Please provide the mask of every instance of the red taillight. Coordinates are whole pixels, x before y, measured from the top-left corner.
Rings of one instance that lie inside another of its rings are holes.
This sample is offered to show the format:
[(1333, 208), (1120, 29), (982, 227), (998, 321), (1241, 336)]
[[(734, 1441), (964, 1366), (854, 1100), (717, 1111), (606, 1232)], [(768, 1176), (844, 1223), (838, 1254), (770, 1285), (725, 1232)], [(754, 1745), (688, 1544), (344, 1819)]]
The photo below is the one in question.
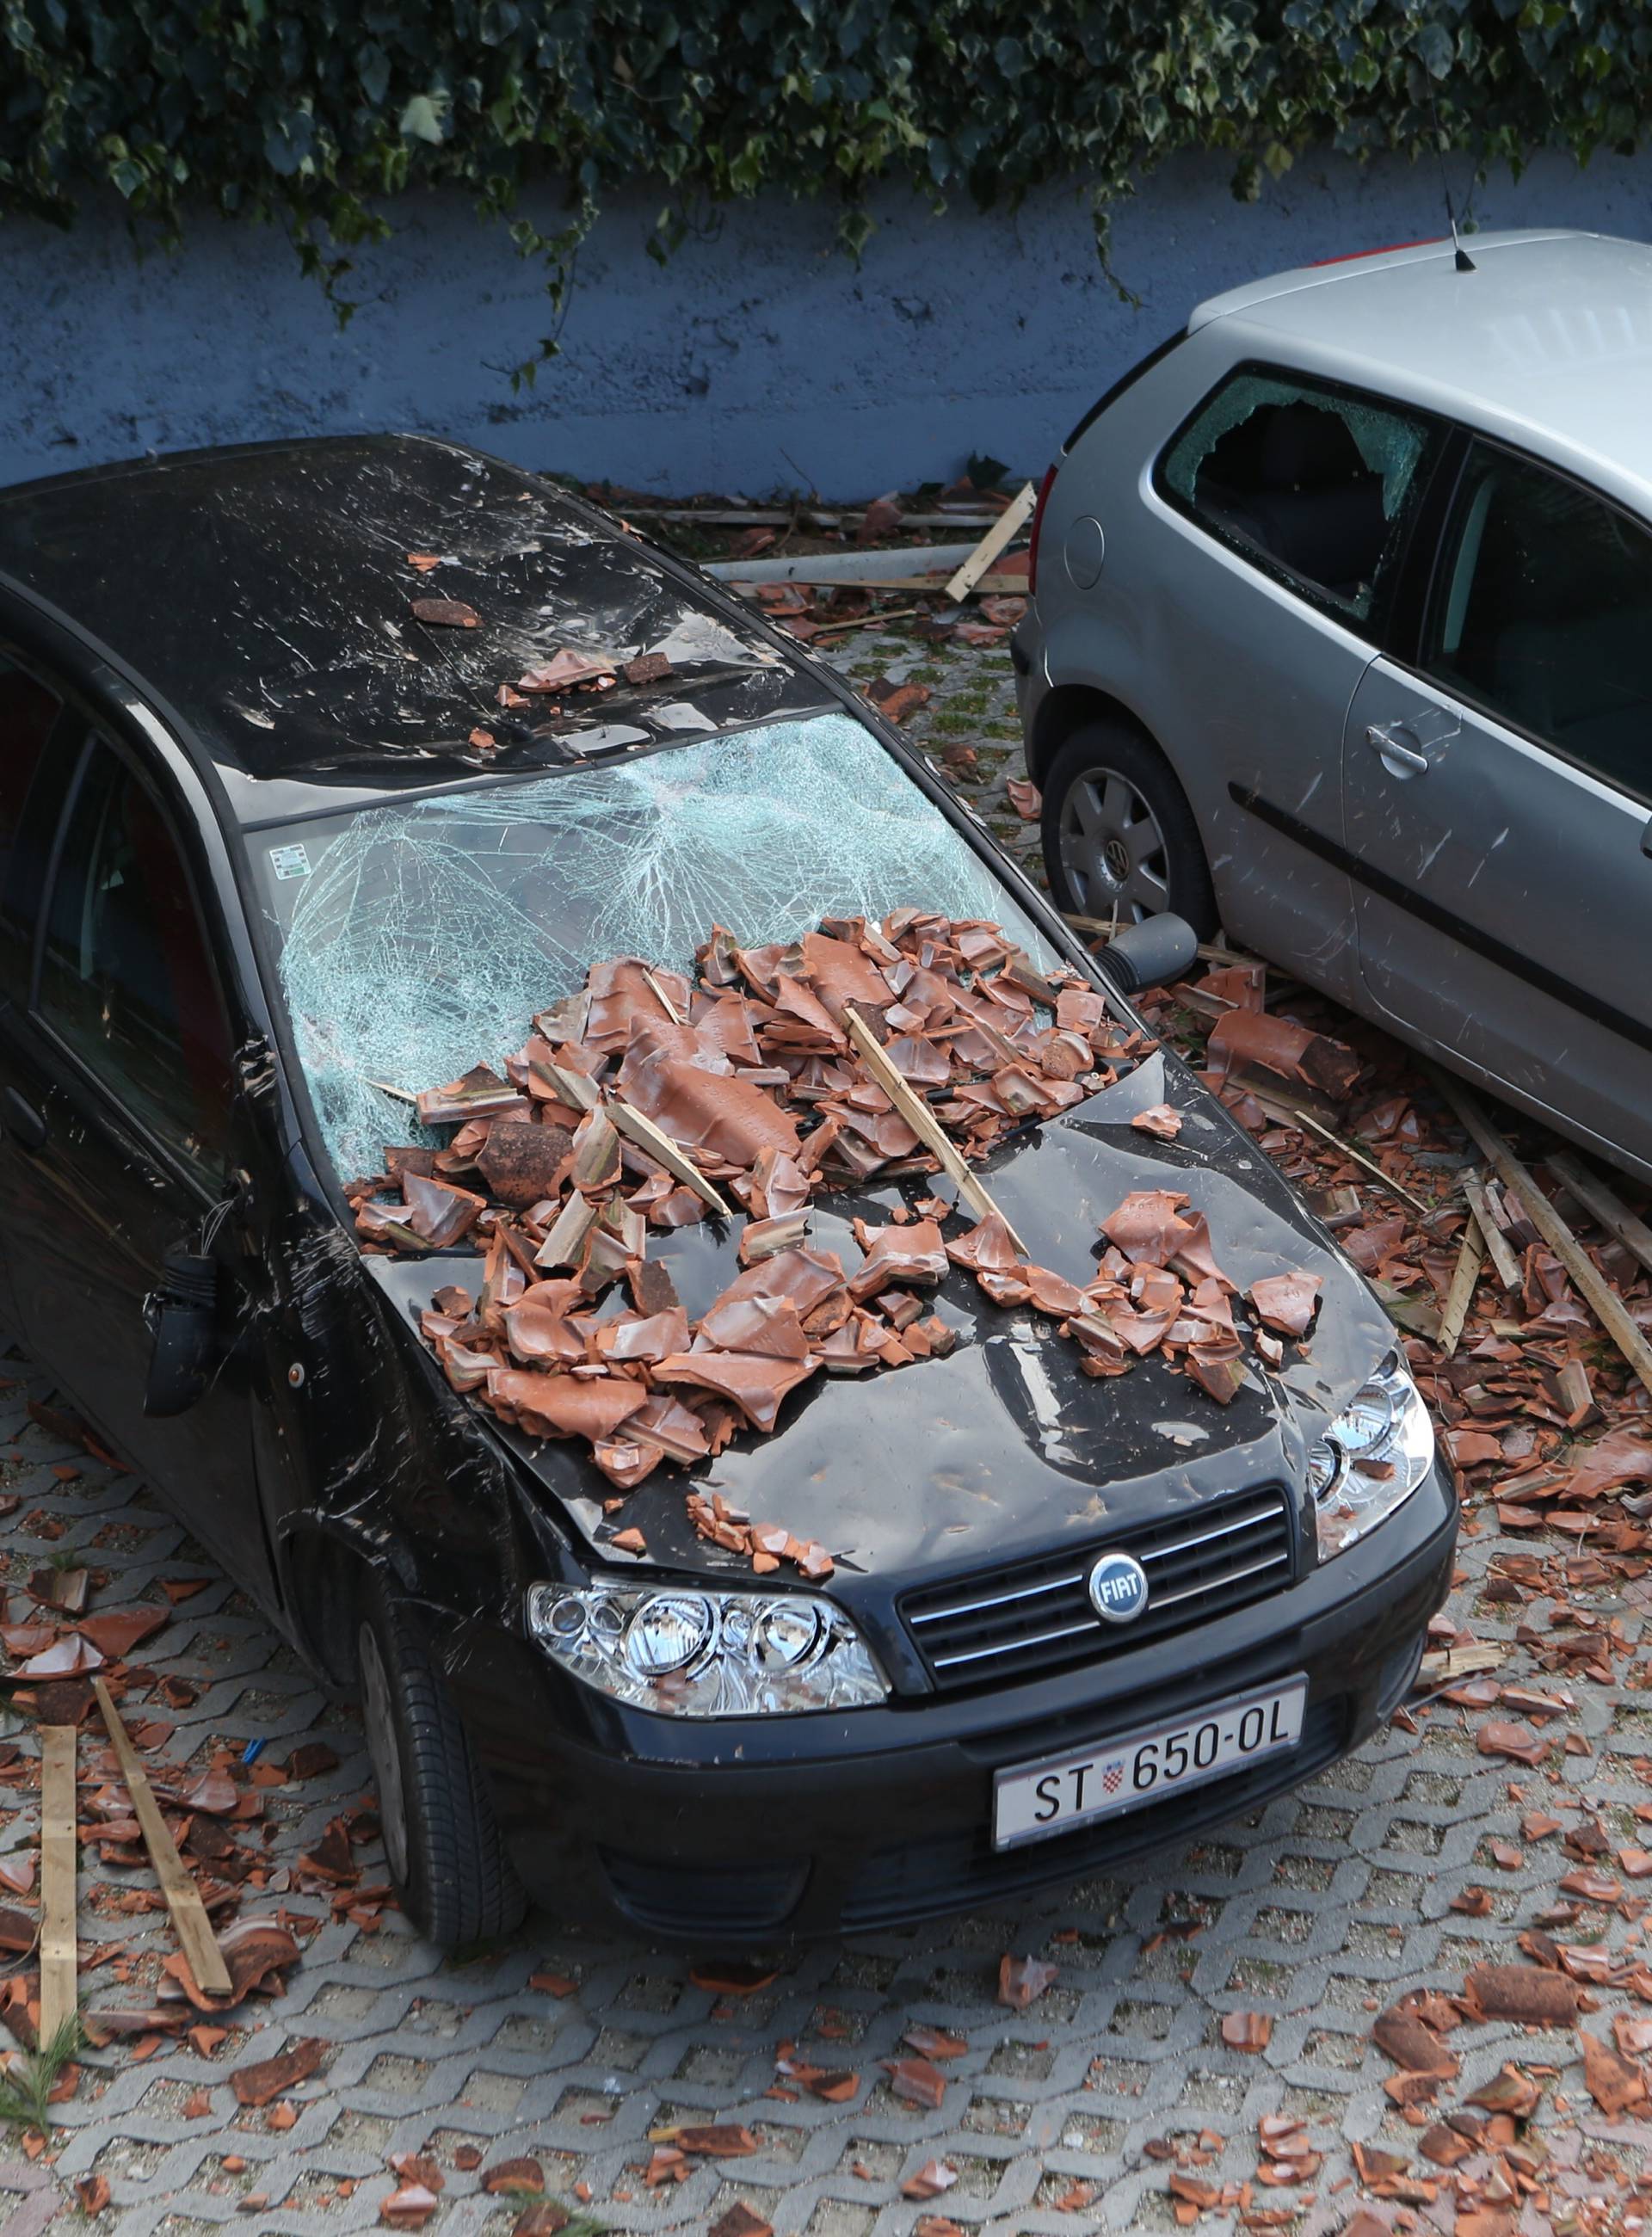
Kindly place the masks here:
[(1036, 594), (1039, 544), (1045, 509), (1056, 477), (1058, 465), (1053, 462), (1047, 470), (1041, 485), (1032, 518), (1029, 537), (1028, 585), (1029, 597)]
[(1437, 245), (1446, 241), (1450, 236), (1431, 236), (1411, 241), (1386, 244), (1358, 252), (1349, 252), (1339, 255), (1309, 261), (1302, 268), (1322, 268), (1345, 261), (1353, 261), (1427, 246)]

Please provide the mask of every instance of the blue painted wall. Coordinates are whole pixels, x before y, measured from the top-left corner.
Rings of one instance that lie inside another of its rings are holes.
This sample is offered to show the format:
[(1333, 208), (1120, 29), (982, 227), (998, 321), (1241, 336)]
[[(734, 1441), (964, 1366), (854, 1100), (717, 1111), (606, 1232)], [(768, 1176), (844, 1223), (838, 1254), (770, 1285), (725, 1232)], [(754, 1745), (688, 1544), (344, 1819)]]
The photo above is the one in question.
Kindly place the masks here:
[[(938, 220), (902, 191), (876, 204), (880, 227), (858, 269), (831, 247), (832, 214), (772, 201), (732, 208), (661, 270), (643, 248), (660, 196), (643, 192), (606, 214), (582, 255), (560, 357), (513, 395), (508, 370), (532, 353), (548, 320), (535, 273), (458, 197), (393, 202), (394, 241), (363, 254), (353, 287), (363, 307), (342, 333), (280, 235), (199, 216), (181, 252), (135, 261), (118, 209), (95, 204), (69, 234), (17, 221), (0, 227), (0, 482), (160, 449), (287, 435), (400, 427), (459, 437), (528, 465), (658, 492), (755, 493), (811, 486), (838, 498), (955, 474), (972, 449), (1034, 472), (1094, 395), (1209, 293), (1309, 259), (1439, 231), (1443, 208), (1432, 166), (1306, 161), (1252, 207), (1232, 202), (1223, 162), (1190, 159), (1160, 171), (1115, 221), (1115, 267), (1142, 307), (1123, 304), (1099, 268), (1080, 197), (1047, 191), (1011, 218), (961, 209)], [(1483, 226), (1562, 223), (1652, 237), (1652, 153), (1633, 160), (1600, 158), (1583, 173), (1558, 157), (1480, 189), (1475, 214)]]

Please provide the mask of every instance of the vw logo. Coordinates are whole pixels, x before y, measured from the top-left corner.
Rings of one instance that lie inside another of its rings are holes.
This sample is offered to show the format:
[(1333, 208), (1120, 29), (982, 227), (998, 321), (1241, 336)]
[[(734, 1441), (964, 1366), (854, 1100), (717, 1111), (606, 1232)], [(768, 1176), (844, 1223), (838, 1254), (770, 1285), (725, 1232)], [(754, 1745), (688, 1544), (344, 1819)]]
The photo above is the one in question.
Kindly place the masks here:
[(1145, 1611), (1149, 1597), (1148, 1580), (1140, 1565), (1127, 1554), (1116, 1552), (1103, 1554), (1090, 1570), (1087, 1590), (1094, 1611), (1106, 1623), (1131, 1623)]

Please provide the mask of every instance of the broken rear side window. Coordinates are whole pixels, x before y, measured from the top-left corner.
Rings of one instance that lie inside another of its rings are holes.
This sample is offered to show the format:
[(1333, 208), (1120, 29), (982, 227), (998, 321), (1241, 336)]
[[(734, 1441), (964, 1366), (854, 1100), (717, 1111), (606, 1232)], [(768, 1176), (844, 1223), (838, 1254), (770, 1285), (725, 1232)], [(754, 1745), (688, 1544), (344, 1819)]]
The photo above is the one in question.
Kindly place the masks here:
[(310, 821), (252, 837), (265, 908), (281, 939), (280, 970), (298, 1051), (329, 1152), (342, 1180), (379, 1169), (385, 1143), (429, 1139), (412, 1125), (411, 1094), (518, 1048), (533, 1015), (580, 987), (592, 961), (626, 954), (687, 972), (710, 925), (724, 925), (745, 945), (788, 940), (831, 915), (880, 918), (899, 907), (995, 920), (1045, 969), (1057, 960), (988, 867), (870, 734), (849, 716), (835, 713), (659, 752), (632, 762)]
[(1329, 386), (1248, 368), (1231, 375), (1173, 440), (1158, 469), (1160, 489), (1178, 507), (1298, 587), (1309, 587), (1328, 597), (1341, 617), (1368, 623), (1392, 572), (1411, 503), (1423, 485), (1419, 468), (1435, 438), (1436, 423), (1425, 415)]

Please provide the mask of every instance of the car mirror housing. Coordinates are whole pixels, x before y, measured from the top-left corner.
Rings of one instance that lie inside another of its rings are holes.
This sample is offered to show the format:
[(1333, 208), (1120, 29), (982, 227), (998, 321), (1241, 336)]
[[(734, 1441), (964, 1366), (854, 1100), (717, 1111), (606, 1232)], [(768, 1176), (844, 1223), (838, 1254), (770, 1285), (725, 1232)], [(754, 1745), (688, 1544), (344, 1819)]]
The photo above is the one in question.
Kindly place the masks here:
[(216, 1262), (211, 1258), (174, 1250), (166, 1256), (161, 1287), (146, 1297), (143, 1317), (154, 1340), (144, 1397), (144, 1413), (150, 1417), (171, 1417), (183, 1413), (205, 1393), (216, 1350), (218, 1287)]
[(1168, 913), (1150, 916), (1124, 928), (1111, 940), (1100, 957), (1101, 967), (1125, 994), (1130, 995), (1183, 978), (1197, 959), (1198, 941), (1193, 929), (1182, 917)]

